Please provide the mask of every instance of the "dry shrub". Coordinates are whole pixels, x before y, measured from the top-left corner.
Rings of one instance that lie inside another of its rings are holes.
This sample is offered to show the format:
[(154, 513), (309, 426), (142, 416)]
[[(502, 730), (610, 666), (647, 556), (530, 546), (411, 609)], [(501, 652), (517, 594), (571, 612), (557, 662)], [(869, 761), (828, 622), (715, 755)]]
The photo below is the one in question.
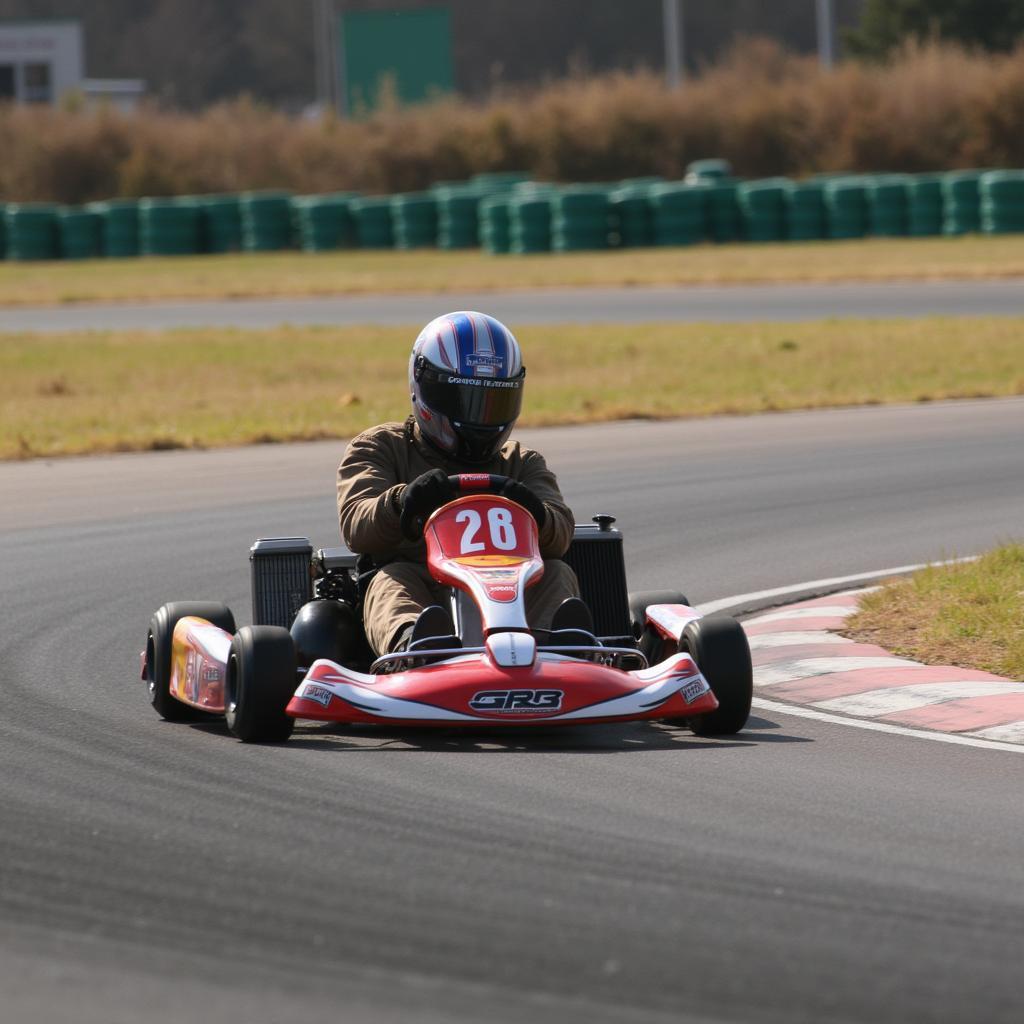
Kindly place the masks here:
[(690, 159), (725, 156), (742, 176), (799, 175), (817, 171), (936, 170), (963, 166), (1024, 166), (1024, 47), (1009, 55), (974, 54), (937, 42), (910, 44), (885, 66), (848, 62), (827, 74), (812, 59), (785, 54), (775, 43), (747, 39), (722, 61), (671, 93), (653, 72), (580, 75), (530, 91), (500, 93), (483, 105), (447, 97), (425, 106), (401, 109), (392, 104), (363, 119), (296, 120), (244, 97), (194, 116), (147, 107), (134, 114), (0, 106), (0, 199), (78, 201), (112, 195), (151, 195), (281, 188), (310, 193), (350, 188), (372, 193), (411, 190), (489, 170), (524, 169), (541, 179), (568, 181), (608, 180), (650, 173), (679, 178)]

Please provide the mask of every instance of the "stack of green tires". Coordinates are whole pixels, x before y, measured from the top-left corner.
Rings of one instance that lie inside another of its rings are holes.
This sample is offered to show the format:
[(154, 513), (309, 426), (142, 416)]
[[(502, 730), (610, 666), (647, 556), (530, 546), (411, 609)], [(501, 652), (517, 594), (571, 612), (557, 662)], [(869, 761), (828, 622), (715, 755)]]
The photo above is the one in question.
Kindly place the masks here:
[(205, 195), (199, 201), (205, 251), (213, 253), (239, 252), (242, 248), (243, 240), (241, 204), (241, 196), (229, 194), (227, 195)]
[(102, 252), (102, 219), (98, 213), (89, 209), (77, 207), (63, 207), (57, 211), (57, 220), (60, 256), (65, 259), (87, 259), (99, 257)]
[(57, 258), (58, 252), (58, 240), (56, 207), (51, 204), (8, 204), (5, 213), (6, 244), (7, 258), (14, 260), (44, 260)]
[(1014, 170), (1012, 171), (994, 171), (983, 174), (980, 180), (981, 208), (981, 225), (985, 234), (1024, 233), (1024, 171)]
[(101, 254), (111, 258), (124, 258), (137, 256), (139, 252), (139, 205), (137, 200), (123, 199), (89, 203), (86, 208), (100, 216)]
[(181, 197), (176, 199), (160, 198), (145, 198), (139, 201), (139, 224), (140, 252), (144, 255), (185, 255), (199, 253), (202, 249), (202, 230), (199, 201), (193, 197)]
[(242, 244), (245, 251), (252, 252), (279, 251), (291, 247), (293, 234), (291, 204), (291, 193), (266, 191), (245, 193), (240, 198), (242, 226)]
[(679, 246), (690, 245), (703, 241), (708, 231), (708, 211), (707, 202), (711, 189), (682, 183), (668, 183), (658, 186), (652, 186), (649, 193), (653, 228), (653, 242), (659, 246)]
[(943, 233), (949, 237), (978, 232), (981, 227), (980, 192), (981, 171), (960, 171), (944, 174), (942, 180), (944, 207)]
[(786, 229), (786, 237), (793, 241), (806, 241), (824, 239), (827, 233), (824, 199), (824, 184), (819, 181), (804, 181), (800, 182), (790, 182), (784, 194)]
[(564, 188), (551, 197), (551, 245), (553, 250), (562, 252), (571, 251), (607, 249), (609, 245), (610, 222), (609, 194), (605, 189), (577, 186)]
[(493, 254), (509, 253), (511, 244), (509, 207), (510, 200), (507, 194), (498, 194), (482, 200), (479, 207), (479, 228), (480, 242), (484, 249)]
[(786, 179), (775, 178), (745, 182), (739, 186), (737, 196), (744, 223), (744, 237), (751, 242), (775, 242), (784, 240), (787, 236), (786, 211), (786, 202), (790, 184)]
[(908, 176), (893, 174), (891, 175), (872, 175), (865, 180), (865, 193), (868, 211), (869, 233), (875, 236), (889, 237), (906, 236), (909, 231), (907, 186)]
[(542, 190), (516, 190), (509, 198), (509, 234), (510, 244), (509, 251), (518, 254), (546, 252), (551, 250), (551, 206), (549, 194)]
[(724, 179), (705, 186), (706, 193), (708, 236), (717, 243), (728, 243), (743, 240), (743, 217), (738, 198), (738, 182)]
[(612, 225), (619, 247), (646, 247), (654, 244), (654, 223), (651, 199), (651, 190), (658, 182), (624, 184), (610, 192), (609, 199)]
[(389, 249), (394, 247), (394, 240), (390, 199), (386, 197), (354, 199), (349, 206), (353, 223), (355, 243), (359, 248), (378, 249)]
[(864, 182), (860, 177), (845, 176), (825, 180), (824, 194), (827, 222), (828, 237), (836, 240), (860, 238), (866, 236), (868, 229), (868, 208)]
[(936, 174), (917, 174), (909, 177), (906, 184), (907, 204), (908, 234), (914, 237), (940, 236), (943, 232), (944, 216), (944, 205), (942, 175)]
[(355, 230), (351, 205), (356, 196), (352, 193), (335, 193), (320, 195), (299, 196), (292, 199), (293, 220), (299, 244), (302, 250), (308, 252), (332, 251), (353, 245)]
[(438, 223), (438, 204), (433, 195), (422, 193), (397, 194), (391, 197), (391, 211), (395, 248), (408, 249), (431, 247), (437, 245)]
[(0, 206), (0, 260), (6, 259), (7, 255), (6, 234), (7, 236), (6, 225), (6, 221), (4, 209)]
[(478, 210), (481, 199), (480, 193), (471, 187), (461, 186), (454, 186), (433, 189), (437, 204), (437, 245), (445, 250), (472, 248), (480, 244)]

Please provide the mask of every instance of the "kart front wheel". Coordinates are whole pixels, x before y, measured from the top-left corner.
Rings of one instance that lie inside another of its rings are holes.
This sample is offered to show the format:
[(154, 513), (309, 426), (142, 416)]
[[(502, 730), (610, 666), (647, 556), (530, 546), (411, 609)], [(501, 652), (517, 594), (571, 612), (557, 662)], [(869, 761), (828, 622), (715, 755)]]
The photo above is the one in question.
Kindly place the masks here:
[(170, 688), (173, 633), (179, 620), (188, 616), (204, 619), (231, 634), (235, 632), (234, 616), (226, 606), (218, 602), (171, 602), (162, 606), (152, 617), (147, 638), (146, 659), (146, 679), (150, 701), (155, 710), (166, 720), (176, 722), (209, 720), (211, 714), (184, 703), (171, 695)]
[(651, 663), (662, 660), (665, 642), (657, 631), (647, 624), (646, 611), (648, 607), (658, 604), (673, 604), (689, 605), (688, 599), (681, 591), (654, 591), (631, 592), (628, 596), (631, 626), (634, 639), (638, 642), (641, 650)]
[(720, 705), (716, 711), (686, 720), (692, 731), (699, 736), (729, 735), (739, 732), (747, 722), (750, 713), (753, 689), (753, 674), (749, 644), (742, 626), (732, 617), (724, 615), (712, 615), (687, 624), (679, 641), (679, 650), (690, 654), (711, 688)]
[(285, 710), (297, 686), (297, 658), (294, 644), (289, 631), (279, 626), (244, 626), (233, 638), (228, 660), (225, 693), (225, 715), (229, 730), (242, 742), (282, 742), (290, 736), (295, 720), (286, 714)]

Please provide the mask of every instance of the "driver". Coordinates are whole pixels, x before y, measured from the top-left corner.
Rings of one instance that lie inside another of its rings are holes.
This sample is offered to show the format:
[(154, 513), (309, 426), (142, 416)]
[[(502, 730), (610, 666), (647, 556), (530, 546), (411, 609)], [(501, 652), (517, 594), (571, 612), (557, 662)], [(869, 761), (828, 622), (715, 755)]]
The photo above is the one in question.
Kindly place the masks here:
[(377, 655), (401, 651), (429, 637), (446, 637), (445, 646), (456, 646), (446, 589), (433, 580), (426, 565), (421, 523), (436, 509), (457, 497), (446, 477), (465, 472), (486, 472), (510, 477), (502, 495), (522, 505), (537, 521), (544, 572), (542, 578), (525, 592), (525, 608), (531, 629), (594, 629), (571, 568), (561, 559), (573, 538), (574, 520), (542, 455), (508, 439), (520, 413), (525, 373), (518, 343), (510, 331), (496, 319), (480, 313), (462, 311), (441, 316), (427, 324), (413, 344), (409, 367), (412, 414), (404, 423), (390, 422), (368, 429), (350, 441), (338, 471), (337, 494), (341, 535), (351, 551), (372, 557), (377, 567), (364, 598), (364, 626), (370, 645)]

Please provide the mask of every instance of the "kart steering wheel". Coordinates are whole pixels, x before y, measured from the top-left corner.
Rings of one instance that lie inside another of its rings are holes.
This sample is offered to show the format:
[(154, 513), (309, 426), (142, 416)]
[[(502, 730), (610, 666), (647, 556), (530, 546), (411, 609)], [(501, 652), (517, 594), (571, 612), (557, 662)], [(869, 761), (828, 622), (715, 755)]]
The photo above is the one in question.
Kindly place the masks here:
[(484, 473), (466, 473), (448, 476), (448, 483), (457, 494), (500, 494), (511, 478), (503, 475)]

